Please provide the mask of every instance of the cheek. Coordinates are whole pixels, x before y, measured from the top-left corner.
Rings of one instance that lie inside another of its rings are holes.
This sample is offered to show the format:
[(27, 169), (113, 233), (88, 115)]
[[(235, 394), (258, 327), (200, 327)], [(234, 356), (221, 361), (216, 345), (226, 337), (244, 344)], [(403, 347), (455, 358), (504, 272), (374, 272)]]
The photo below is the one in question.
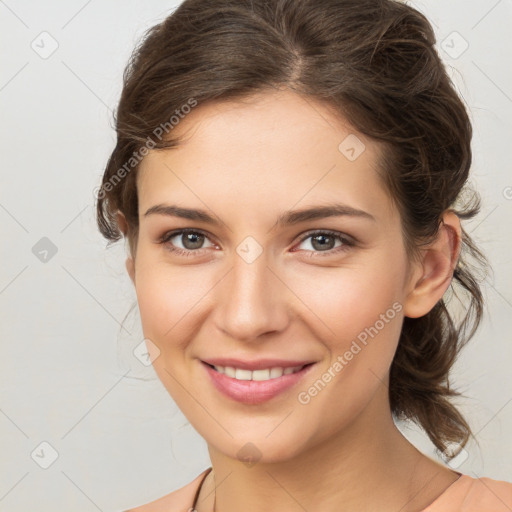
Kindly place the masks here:
[(169, 350), (174, 346), (178, 346), (181, 339), (187, 338), (184, 329), (191, 327), (189, 319), (203, 296), (209, 291), (204, 280), (193, 280), (193, 273), (173, 270), (169, 267), (159, 264), (143, 265), (136, 270), (136, 292), (144, 335), (155, 341), (161, 350)]
[(190, 398), (180, 384), (188, 379), (192, 370), (187, 359), (187, 349), (189, 342), (194, 336), (199, 323), (191, 320), (196, 311), (194, 307), (208, 289), (203, 290), (191, 283), (187, 273), (173, 271), (164, 265), (159, 264), (143, 265), (137, 270), (136, 287), (137, 298), (144, 337), (152, 341), (158, 348), (158, 356), (152, 361), (152, 365), (160, 380), (168, 392), (182, 410), (187, 411), (190, 406)]
[[(383, 273), (380, 256), (373, 262), (367, 259), (364, 265), (334, 269), (329, 278), (313, 279), (311, 275), (295, 275), (296, 293), (314, 314), (310, 316), (309, 327), (315, 330), (316, 337), (323, 343), (329, 355), (322, 369), (321, 381), (328, 382), (325, 393), (320, 382), (317, 387), (323, 396), (317, 402), (317, 407), (328, 406), (328, 400), (343, 396), (343, 404), (338, 411), (340, 418), (350, 410), (355, 409), (368, 402), (388, 373), (398, 343), (403, 319), (400, 289), (401, 282), (401, 262), (396, 254), (395, 266), (388, 265)], [(352, 396), (346, 395), (349, 389)]]
[[(381, 265), (365, 261), (365, 264), (342, 268), (335, 268), (327, 275), (325, 268), (298, 273), (289, 279), (293, 284), (293, 291), (311, 312), (310, 326), (318, 325), (317, 336), (328, 341), (332, 348), (342, 349), (350, 339), (355, 338), (367, 328), (374, 325), (384, 315), (384, 321), (395, 318), (402, 299), (400, 286), (401, 282), (400, 272), (388, 267), (384, 273)], [(382, 321), (377, 325), (380, 329)]]
[(401, 312), (403, 308), (399, 301), (393, 301), (393, 295), (384, 293), (379, 294), (377, 289), (373, 294), (350, 294), (348, 289), (346, 295), (337, 299), (333, 294), (330, 301), (323, 297), (323, 308), (317, 308), (323, 321), (329, 327), (330, 335), (322, 338), (329, 354), (328, 371), (342, 376), (340, 380), (349, 380), (351, 389), (358, 382), (368, 382), (368, 378), (373, 381), (372, 375), (384, 378), (391, 364), (398, 343), (403, 317)]
[(374, 289), (372, 293), (347, 286), (343, 295), (333, 290), (330, 299), (324, 294), (318, 294), (316, 305), (322, 319), (334, 333), (321, 338), (329, 354), (318, 373), (304, 385), (298, 398), (300, 404), (304, 404), (305, 421), (315, 426), (317, 417), (329, 418), (321, 428), (322, 435), (328, 436), (343, 428), (360, 415), (378, 393), (381, 404), (386, 400), (389, 370), (397, 347), (403, 319), (402, 306), (385, 287), (381, 289)]

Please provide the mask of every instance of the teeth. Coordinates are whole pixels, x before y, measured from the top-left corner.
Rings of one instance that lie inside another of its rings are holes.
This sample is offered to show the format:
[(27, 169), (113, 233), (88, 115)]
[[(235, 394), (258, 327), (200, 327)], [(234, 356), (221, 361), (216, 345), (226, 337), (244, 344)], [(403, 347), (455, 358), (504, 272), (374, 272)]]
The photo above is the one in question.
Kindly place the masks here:
[(269, 380), (270, 378), (270, 370), (268, 369), (264, 369), (262, 370), (256, 370), (252, 372), (252, 380), (259, 381)]
[(281, 377), (283, 373), (283, 369), (278, 367), (274, 368), (273, 367), (270, 371), (270, 378), (274, 378)]
[(277, 378), (297, 372), (303, 368), (303, 366), (289, 367), (285, 368), (277, 367), (266, 369), (255, 370), (253, 371), (231, 367), (215, 366), (214, 367), (217, 371), (224, 374), (229, 377), (239, 380), (245, 380), (264, 381)]
[(252, 380), (252, 372), (249, 370), (240, 369), (236, 369), (235, 372), (235, 379), (240, 380)]
[(235, 374), (236, 374), (235, 368), (231, 367), (214, 367), (219, 371), (226, 374), (226, 376), (233, 378), (235, 378)]

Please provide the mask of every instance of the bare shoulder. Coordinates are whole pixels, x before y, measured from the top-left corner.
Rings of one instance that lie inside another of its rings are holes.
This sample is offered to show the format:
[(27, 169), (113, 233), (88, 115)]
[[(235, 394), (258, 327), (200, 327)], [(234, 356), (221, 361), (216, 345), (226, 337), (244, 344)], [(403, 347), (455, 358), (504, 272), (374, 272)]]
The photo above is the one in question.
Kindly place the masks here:
[(193, 508), (192, 507), (195, 495), (204, 477), (210, 471), (209, 467), (189, 483), (182, 487), (158, 499), (151, 502), (125, 511), (126, 512), (192, 512)]

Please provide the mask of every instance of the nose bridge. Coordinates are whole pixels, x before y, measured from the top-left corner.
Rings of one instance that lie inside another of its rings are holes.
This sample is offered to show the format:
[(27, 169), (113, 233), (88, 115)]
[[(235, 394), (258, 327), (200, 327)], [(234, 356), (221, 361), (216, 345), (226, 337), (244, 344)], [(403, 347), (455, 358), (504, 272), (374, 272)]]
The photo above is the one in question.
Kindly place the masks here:
[(259, 336), (265, 333), (282, 329), (286, 326), (287, 318), (283, 285), (270, 268), (265, 252), (261, 254), (252, 261), (237, 252), (233, 257), (232, 269), (223, 281), (221, 298), (216, 305), (217, 311), (217, 326), (233, 338), (246, 341), (256, 340)]

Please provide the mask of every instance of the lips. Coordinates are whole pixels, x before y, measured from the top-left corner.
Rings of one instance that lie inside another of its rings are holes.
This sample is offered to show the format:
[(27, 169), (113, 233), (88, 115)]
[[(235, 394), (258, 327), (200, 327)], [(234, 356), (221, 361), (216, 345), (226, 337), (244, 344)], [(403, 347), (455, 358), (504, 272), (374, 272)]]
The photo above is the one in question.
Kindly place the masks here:
[[(249, 362), (231, 359), (209, 359), (208, 362), (202, 360), (202, 365), (215, 388), (225, 396), (233, 400), (247, 404), (258, 404), (268, 401), (296, 385), (315, 366), (314, 362), (274, 360), (267, 359)], [(267, 369), (270, 375), (262, 374)], [(214, 368), (224, 369), (224, 373)], [(272, 370), (274, 370), (274, 376), (272, 376)], [(257, 378), (253, 379), (256, 374)]]

